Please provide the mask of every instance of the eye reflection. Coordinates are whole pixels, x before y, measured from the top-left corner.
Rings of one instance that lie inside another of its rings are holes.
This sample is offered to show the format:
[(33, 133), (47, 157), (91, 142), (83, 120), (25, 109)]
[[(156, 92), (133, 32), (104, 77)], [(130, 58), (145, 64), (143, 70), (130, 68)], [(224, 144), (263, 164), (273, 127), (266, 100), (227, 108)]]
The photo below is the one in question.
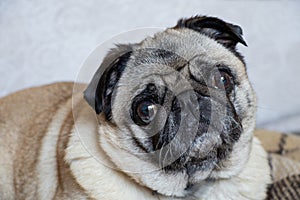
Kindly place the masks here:
[(212, 86), (218, 89), (226, 89), (224, 90), (228, 91), (233, 88), (233, 83), (231, 75), (226, 72), (222, 71), (217, 71), (216, 73), (215, 71), (212, 77)]
[(150, 101), (143, 101), (141, 102), (140, 102), (137, 108), (137, 114), (142, 121), (146, 124), (148, 124), (155, 118), (157, 111), (157, 105)]

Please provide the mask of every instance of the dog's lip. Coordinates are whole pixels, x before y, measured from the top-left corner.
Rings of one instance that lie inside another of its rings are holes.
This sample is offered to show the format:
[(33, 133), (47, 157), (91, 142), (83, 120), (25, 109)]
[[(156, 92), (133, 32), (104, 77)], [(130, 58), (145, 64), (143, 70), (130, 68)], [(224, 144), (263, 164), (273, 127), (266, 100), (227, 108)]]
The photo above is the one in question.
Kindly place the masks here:
[(195, 138), (189, 150), (188, 155), (190, 157), (199, 159), (207, 157), (207, 155), (217, 147), (220, 143), (221, 142), (219, 137), (217, 136), (219, 135), (211, 135), (214, 133), (204, 132), (206, 133), (201, 133), (201, 135)]

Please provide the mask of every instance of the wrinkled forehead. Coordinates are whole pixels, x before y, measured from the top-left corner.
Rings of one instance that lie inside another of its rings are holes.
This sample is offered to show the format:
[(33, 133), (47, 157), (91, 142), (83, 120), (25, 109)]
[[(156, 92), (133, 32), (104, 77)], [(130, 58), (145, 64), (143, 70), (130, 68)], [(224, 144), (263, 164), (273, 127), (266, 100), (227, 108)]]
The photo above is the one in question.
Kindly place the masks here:
[(190, 72), (192, 72), (194, 76), (202, 76), (211, 70), (220, 65), (229, 67), (237, 77), (237, 79), (244, 77), (246, 74), (243, 62), (230, 51), (216, 41), (202, 34), (189, 29), (181, 28), (183, 29), (168, 29), (164, 32), (158, 33), (153, 37), (146, 38), (146, 39), (137, 45), (133, 46), (133, 52), (120, 81), (121, 86), (123, 81), (128, 82), (125, 84), (140, 85), (150, 77), (156, 82), (160, 80), (162, 75), (167, 74), (176, 74), (183, 68), (189, 68)]
[(194, 57), (198, 55), (205, 59), (214, 63), (225, 62), (229, 65), (235, 66), (244, 65), (232, 52), (222, 45), (215, 40), (207, 36), (195, 31), (185, 28), (179, 29), (168, 29), (164, 32), (158, 33), (153, 37), (146, 38), (140, 45), (136, 46), (136, 49), (143, 49), (147, 48), (152, 49), (158, 49), (167, 51), (176, 54), (186, 60), (189, 60)]

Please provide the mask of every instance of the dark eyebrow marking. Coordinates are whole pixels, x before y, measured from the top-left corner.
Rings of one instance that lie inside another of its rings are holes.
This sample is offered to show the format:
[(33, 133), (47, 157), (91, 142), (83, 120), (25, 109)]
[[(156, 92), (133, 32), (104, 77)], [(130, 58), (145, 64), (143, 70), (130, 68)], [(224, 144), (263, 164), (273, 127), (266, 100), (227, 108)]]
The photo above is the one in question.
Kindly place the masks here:
[(202, 85), (207, 86), (206, 82), (203, 80), (198, 79), (191, 73), (190, 68), (189, 66), (188, 69), (188, 74), (190, 79)]

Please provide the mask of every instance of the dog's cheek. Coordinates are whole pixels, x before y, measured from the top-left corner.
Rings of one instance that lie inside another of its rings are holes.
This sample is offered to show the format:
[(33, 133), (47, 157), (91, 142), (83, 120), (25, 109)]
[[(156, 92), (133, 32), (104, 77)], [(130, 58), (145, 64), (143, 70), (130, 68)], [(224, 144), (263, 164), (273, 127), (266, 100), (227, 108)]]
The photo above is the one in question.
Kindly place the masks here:
[(241, 124), (243, 128), (243, 132), (241, 137), (240, 140), (244, 140), (243, 142), (249, 141), (249, 139), (253, 136), (251, 136), (255, 126), (256, 105), (256, 97), (254, 92), (249, 82), (245, 81), (244, 85), (235, 90), (235, 96), (231, 97), (235, 110), (240, 120)]
[(250, 85), (247, 83), (242, 83), (242, 84), (235, 88), (230, 97), (230, 99), (233, 105), (236, 112), (241, 120), (248, 117), (249, 115), (253, 116), (253, 114), (255, 115), (256, 100), (254, 92)]

